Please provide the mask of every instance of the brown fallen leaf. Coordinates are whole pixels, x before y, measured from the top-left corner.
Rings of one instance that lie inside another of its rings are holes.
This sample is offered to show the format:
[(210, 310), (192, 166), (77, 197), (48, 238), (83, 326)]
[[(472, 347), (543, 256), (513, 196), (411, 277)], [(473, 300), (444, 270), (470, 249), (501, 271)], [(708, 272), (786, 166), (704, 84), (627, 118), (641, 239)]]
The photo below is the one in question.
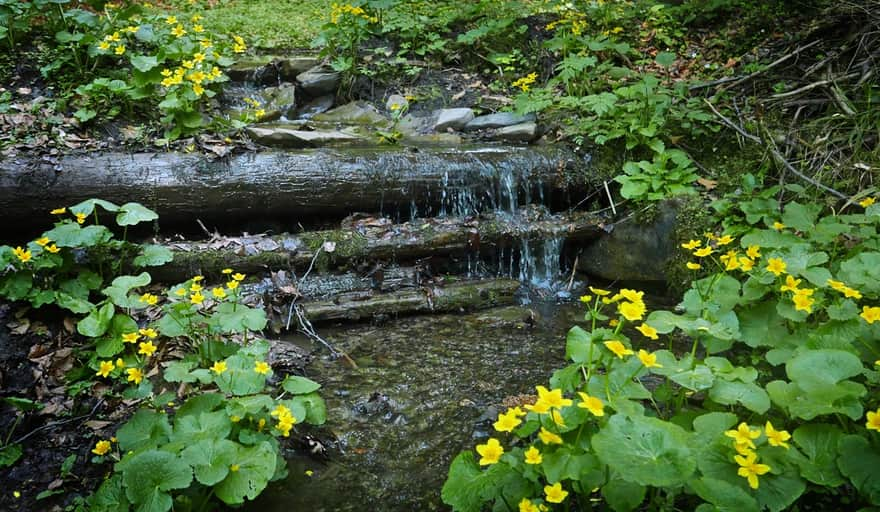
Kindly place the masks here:
[(717, 186), (717, 181), (704, 178), (699, 178), (698, 177), (697, 182), (707, 190), (712, 190), (716, 188)]

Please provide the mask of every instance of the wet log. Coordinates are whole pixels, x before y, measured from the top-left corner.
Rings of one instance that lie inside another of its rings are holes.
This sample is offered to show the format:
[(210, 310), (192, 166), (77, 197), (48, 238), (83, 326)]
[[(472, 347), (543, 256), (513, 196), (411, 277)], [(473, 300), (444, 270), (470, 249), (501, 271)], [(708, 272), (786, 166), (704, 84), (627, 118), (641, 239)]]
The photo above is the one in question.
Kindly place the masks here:
[(410, 290), (401, 290), (389, 293), (359, 292), (340, 295), (331, 300), (303, 302), (302, 306), (306, 316), (313, 323), (344, 320), (353, 321), (371, 318), (381, 315), (392, 315), (449, 312), (463, 310), (475, 310), (498, 306), (515, 304), (516, 300), (515, 295), (520, 286), (520, 282), (510, 279), (489, 280), (453, 283), (444, 286), (436, 285)]
[(574, 212), (563, 215), (552, 215), (537, 206), (518, 211), (517, 215), (487, 214), (474, 218), (444, 218), (422, 219), (395, 225), (387, 219), (369, 217), (355, 222), (346, 229), (310, 232), (297, 235), (261, 236), (220, 238), (204, 242), (184, 242), (166, 244), (174, 253), (174, 261), (155, 271), (157, 278), (170, 281), (183, 279), (194, 274), (217, 274), (221, 269), (229, 267), (245, 273), (282, 269), (303, 272), (312, 265), (320, 269), (351, 267), (355, 262), (372, 261), (387, 261), (402, 262), (456, 255), (464, 256), (486, 254), (523, 239), (536, 240), (563, 238), (568, 241), (595, 239), (603, 233), (603, 218), (583, 212)]
[(197, 218), (210, 225), (227, 226), (253, 220), (285, 222), (288, 230), (304, 219), (340, 217), (359, 211), (378, 212), (409, 218), (412, 213), (429, 216), (441, 211), (467, 214), (520, 204), (540, 196), (550, 203), (556, 198), (568, 198), (566, 190), (585, 188), (587, 171), (582, 159), (564, 149), (552, 147), (492, 147), (478, 148), (363, 148), (252, 152), (214, 159), (198, 154), (168, 153), (111, 153), (46, 157), (17, 156), (0, 160), (0, 214), (8, 226), (46, 226), (51, 208), (71, 205), (89, 198), (101, 198), (121, 204), (133, 200), (158, 211), (163, 228), (170, 225), (195, 227)]

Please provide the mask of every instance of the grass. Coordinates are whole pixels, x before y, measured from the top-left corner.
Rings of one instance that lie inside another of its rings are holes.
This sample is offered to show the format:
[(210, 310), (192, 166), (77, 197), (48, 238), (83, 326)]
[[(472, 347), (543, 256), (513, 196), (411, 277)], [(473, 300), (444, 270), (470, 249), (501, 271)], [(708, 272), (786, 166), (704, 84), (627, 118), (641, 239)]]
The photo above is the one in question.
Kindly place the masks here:
[(265, 50), (309, 47), (323, 24), (327, 22), (332, 1), (328, 0), (198, 0), (194, 1), (176, 0), (171, 4), (181, 11), (201, 14), (204, 18), (203, 24), (217, 32), (241, 35), (254, 47)]

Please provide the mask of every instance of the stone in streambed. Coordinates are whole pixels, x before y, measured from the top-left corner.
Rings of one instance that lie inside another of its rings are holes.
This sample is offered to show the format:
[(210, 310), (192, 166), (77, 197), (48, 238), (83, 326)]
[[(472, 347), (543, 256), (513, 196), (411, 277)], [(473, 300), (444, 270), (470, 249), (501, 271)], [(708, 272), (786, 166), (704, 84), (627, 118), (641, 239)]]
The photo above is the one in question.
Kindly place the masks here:
[(263, 105), (260, 107), (267, 111), (276, 111), (283, 112), (296, 105), (296, 89), (294, 85), (287, 83), (276, 87), (268, 87), (262, 90), (260, 95), (263, 99)]
[(304, 148), (351, 144), (365, 141), (362, 137), (334, 130), (321, 130), (309, 131), (286, 127), (282, 125), (278, 126), (264, 125), (266, 126), (251, 126), (246, 129), (249, 136), (257, 143), (273, 147), (290, 148)]
[(493, 135), (493, 138), (500, 140), (512, 142), (529, 142), (535, 139), (537, 132), (537, 125), (533, 122), (527, 122), (501, 128), (495, 131)]
[(335, 100), (332, 95), (326, 95), (312, 99), (303, 105), (291, 108), (287, 111), (286, 115), (288, 119), (310, 119), (317, 115), (328, 111), (334, 106)]
[(314, 57), (300, 57), (293, 57), (281, 58), (275, 61), (277, 67), (282, 80), (292, 81), (296, 80), (299, 75), (306, 72), (319, 65), (319, 60)]
[(312, 97), (330, 94), (335, 95), (341, 80), (340, 74), (332, 69), (320, 66), (316, 66), (296, 76), (296, 80), (300, 85), (305, 94)]
[(474, 119), (474, 113), (472, 109), (468, 108), (454, 108), (450, 109), (443, 109), (436, 112), (435, 113), (437, 119), (433, 127), (437, 131), (444, 131), (448, 129), (459, 130), (463, 128), (467, 123)]
[(389, 122), (376, 108), (369, 104), (361, 101), (354, 101), (338, 107), (313, 117), (314, 121), (325, 123), (333, 123), (345, 125), (385, 125)]
[(463, 127), (464, 131), (473, 131), (487, 129), (493, 129), (511, 126), (523, 123), (536, 122), (536, 117), (534, 113), (530, 113), (525, 115), (519, 115), (508, 111), (475, 117)]

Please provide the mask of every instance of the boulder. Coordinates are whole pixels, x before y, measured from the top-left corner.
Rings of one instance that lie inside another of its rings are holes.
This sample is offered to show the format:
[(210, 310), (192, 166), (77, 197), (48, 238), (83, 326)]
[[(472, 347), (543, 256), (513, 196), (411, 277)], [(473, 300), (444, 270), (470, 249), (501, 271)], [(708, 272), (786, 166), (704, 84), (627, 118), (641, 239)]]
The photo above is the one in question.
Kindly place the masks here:
[(278, 80), (274, 73), (270, 72), (269, 65), (273, 60), (273, 56), (258, 56), (254, 57), (244, 58), (238, 60), (224, 72), (233, 81), (242, 82), (249, 81), (263, 84), (270, 83), (270, 74), (272, 80)]
[(658, 206), (658, 215), (648, 224), (639, 223), (634, 216), (614, 225), (613, 231), (586, 248), (578, 260), (578, 270), (596, 276), (612, 281), (666, 282), (665, 267), (675, 251), (674, 232), (678, 208), (675, 202), (669, 201)]
[(332, 69), (320, 66), (316, 66), (296, 76), (296, 80), (300, 85), (304, 93), (309, 96), (313, 97), (325, 95), (335, 95), (341, 80), (340, 74)]
[(303, 105), (291, 108), (287, 111), (286, 115), (288, 119), (309, 119), (318, 114), (326, 112), (332, 108), (335, 102), (333, 95), (326, 95), (312, 99)]
[(444, 131), (448, 129), (460, 130), (469, 122), (474, 118), (474, 113), (472, 109), (468, 108), (453, 108), (451, 109), (443, 109), (435, 112), (436, 117), (436, 121), (433, 127), (435, 131)]
[(500, 128), (494, 132), (493, 137), (500, 140), (512, 142), (529, 142), (535, 139), (537, 132), (537, 125), (533, 122), (527, 122), (518, 124), (501, 128)]
[(264, 100), (262, 108), (267, 111), (285, 111), (296, 104), (296, 88), (293, 84), (287, 83), (276, 87), (268, 87), (262, 90), (260, 94)]
[(274, 126), (263, 125), (265, 126), (251, 126), (246, 129), (249, 136), (257, 143), (273, 147), (290, 148), (304, 148), (329, 146), (354, 143), (365, 141), (361, 137), (333, 130), (321, 130), (309, 131), (286, 127), (282, 125)]
[(506, 127), (524, 123), (533, 122), (537, 121), (534, 113), (530, 113), (525, 115), (519, 115), (508, 111), (475, 117), (463, 127), (465, 131), (473, 131), (487, 129), (493, 129)]
[(348, 125), (383, 125), (389, 122), (374, 106), (362, 101), (354, 101), (325, 112), (314, 116), (313, 119), (318, 122)]
[(299, 57), (289, 57), (277, 59), (275, 62), (282, 80), (291, 81), (296, 80), (299, 75), (319, 65), (319, 60), (314, 57)]
[(415, 116), (411, 114), (407, 114), (398, 121), (397, 128), (400, 132), (406, 136), (412, 136), (428, 134), (432, 131), (432, 128), (436, 121), (435, 116)]

